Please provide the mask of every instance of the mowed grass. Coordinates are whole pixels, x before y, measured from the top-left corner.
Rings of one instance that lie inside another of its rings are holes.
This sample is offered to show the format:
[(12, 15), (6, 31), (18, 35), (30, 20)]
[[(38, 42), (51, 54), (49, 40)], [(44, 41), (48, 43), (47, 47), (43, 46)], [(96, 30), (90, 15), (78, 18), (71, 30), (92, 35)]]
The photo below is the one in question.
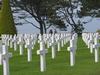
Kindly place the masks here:
[[(51, 56), (51, 48), (47, 51), (50, 51), (46, 54), (47, 70), (45, 72), (41, 73), (40, 70), (39, 65), (40, 67), (40, 60), (39, 58), (40, 56), (36, 54), (36, 52), (39, 48), (39, 46), (40, 45), (36, 44), (34, 49), (33, 51), (33, 55), (32, 62), (28, 63), (30, 62), (27, 62), (27, 51), (26, 49), (23, 56), (20, 56), (19, 54), (19, 50), (15, 52), (14, 53), (13, 49), (9, 49), (11, 50), (9, 51), (13, 53), (13, 57), (10, 60), (10, 75), (100, 75), (100, 62), (96, 63), (94, 61), (94, 54), (91, 54), (90, 51), (80, 37), (78, 40), (78, 45), (77, 49), (78, 48), (76, 52), (76, 57), (75, 57), (76, 59), (75, 66), (72, 67), (70, 66), (69, 53), (67, 50), (68, 44), (66, 44), (63, 48), (62, 47), (60, 52), (59, 53), (58, 51), (55, 59), (52, 59)], [(0, 66), (0, 75), (3, 75), (2, 68), (2, 66)], [(100, 55), (100, 52), (99, 53)]]

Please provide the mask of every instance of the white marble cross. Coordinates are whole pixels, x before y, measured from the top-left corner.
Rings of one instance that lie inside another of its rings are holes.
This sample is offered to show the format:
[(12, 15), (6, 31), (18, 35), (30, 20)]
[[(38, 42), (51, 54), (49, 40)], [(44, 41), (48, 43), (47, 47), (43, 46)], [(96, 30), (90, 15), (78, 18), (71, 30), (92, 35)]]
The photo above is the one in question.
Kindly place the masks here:
[(60, 33), (58, 36), (58, 51), (62, 50), (61, 49), (60, 37)]
[(47, 48), (51, 47), (50, 46), (50, 42), (49, 44), (50, 40), (50, 36), (51, 35), (47, 34)]
[(74, 40), (70, 40), (70, 47), (68, 47), (68, 49), (70, 52), (70, 65), (73, 66), (74, 66), (75, 62), (75, 53), (74, 44)]
[(93, 53), (93, 36), (91, 32), (89, 35), (90, 38), (88, 42), (88, 46), (90, 49), (90, 53)]
[(97, 32), (96, 35), (94, 39), (94, 44), (93, 48), (96, 50), (94, 50), (95, 54), (94, 52), (95, 56), (95, 62), (98, 62), (99, 60), (99, 50), (98, 52), (100, 45), (99, 40), (99, 36)]
[(10, 42), (10, 48), (13, 48), (12, 36), (11, 34), (9, 38)]
[(17, 37), (18, 36), (14, 35), (13, 40), (14, 47), (14, 51), (18, 50), (17, 49), (17, 40), (18, 42)]
[(61, 34), (61, 39), (62, 37), (61, 43), (62, 48), (64, 45), (63, 34)]
[[(2, 51), (2, 40), (0, 40), (0, 59), (1, 60)], [(2, 63), (2, 61), (1, 61), (0, 62), (0, 66)]]
[[(7, 43), (9, 43), (9, 39), (8, 35), (2, 35), (2, 43), (3, 43), (8, 46), (10, 45)], [(7, 36), (7, 37), (6, 38), (6, 36)]]
[(53, 33), (51, 39), (52, 37), (52, 58), (53, 60), (56, 56), (56, 48), (55, 43), (56, 45), (55, 41), (55, 37)]
[(6, 45), (2, 45), (2, 53), (0, 57), (1, 57), (0, 62), (2, 62), (3, 66), (3, 75), (10, 75), (9, 72), (9, 58), (13, 56), (12, 55), (11, 53), (8, 53), (8, 47)]
[(74, 66), (75, 62), (75, 55), (77, 47), (76, 45), (77, 43), (76, 39), (77, 41), (76, 37), (77, 39), (77, 35), (75, 34), (70, 41), (70, 46), (68, 47), (68, 51), (70, 51), (70, 66)]
[(32, 49), (33, 45), (31, 39), (29, 38), (28, 37), (26, 42), (27, 50), (27, 58), (28, 62), (32, 61)]
[(46, 70), (46, 61), (45, 56), (47, 52), (47, 50), (45, 48), (45, 44), (43, 40), (43, 38), (40, 34), (39, 41), (40, 39), (40, 50), (37, 51), (37, 54), (40, 55), (40, 71), (43, 72)]
[(52, 35), (50, 34), (48, 34), (47, 39), (47, 48), (51, 48), (50, 47), (52, 44), (52, 37), (51, 39)]
[(20, 36), (19, 37), (19, 41), (18, 42), (20, 50), (20, 55), (23, 55), (24, 51), (23, 47), (24, 43), (23, 35), (22, 35)]

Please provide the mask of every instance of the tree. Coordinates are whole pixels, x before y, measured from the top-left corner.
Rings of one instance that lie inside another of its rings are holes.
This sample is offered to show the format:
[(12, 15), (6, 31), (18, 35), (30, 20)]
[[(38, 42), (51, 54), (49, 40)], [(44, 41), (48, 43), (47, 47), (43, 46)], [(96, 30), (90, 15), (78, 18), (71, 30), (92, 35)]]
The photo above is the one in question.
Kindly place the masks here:
[[(34, 19), (41, 25), (39, 26), (35, 25), (33, 26), (39, 29), (40, 29), (40, 33), (43, 34), (45, 32), (46, 34), (46, 29), (48, 29), (52, 24), (53, 26), (53, 24), (57, 26), (57, 25), (60, 26), (56, 23), (53, 22), (55, 21), (50, 21), (55, 18), (57, 22), (58, 21), (62, 21), (59, 19), (58, 18), (56, 14), (55, 6), (56, 4), (55, 3), (59, 0), (23, 0), (17, 1), (19, 0), (13, 0), (13, 3), (16, 3), (13, 5), (18, 6), (23, 10), (27, 11), (33, 18), (34, 16)], [(63, 25), (65, 24), (60, 24)], [(47, 24), (49, 25), (46, 25)]]
[(100, 0), (80, 0), (82, 3), (83, 9), (82, 7), (82, 12), (81, 13), (83, 17), (85, 15), (86, 16), (90, 15), (88, 16), (99, 17), (100, 17)]
[[(83, 24), (84, 24), (80, 19), (82, 18), (79, 16), (81, 9), (81, 4), (79, 0), (59, 0), (59, 1), (56, 8), (57, 9), (57, 13), (61, 19), (62, 19), (68, 23), (68, 26), (69, 24), (72, 28), (72, 32), (74, 32), (80, 34), (81, 34), (84, 29)], [(80, 10), (79, 8), (80, 6)]]
[(100, 29), (99, 29), (95, 32), (98, 32), (100, 35)]
[(16, 34), (17, 33), (16, 29), (13, 18), (10, 6), (10, 1), (8, 0), (2, 0), (2, 6), (0, 12), (0, 34)]

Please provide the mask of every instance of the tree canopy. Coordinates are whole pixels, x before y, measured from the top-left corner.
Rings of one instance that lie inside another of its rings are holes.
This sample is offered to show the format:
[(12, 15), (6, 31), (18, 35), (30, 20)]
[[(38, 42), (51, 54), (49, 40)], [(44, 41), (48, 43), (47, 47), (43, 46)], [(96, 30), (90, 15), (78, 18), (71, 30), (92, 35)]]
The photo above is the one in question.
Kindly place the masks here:
[(14, 5), (14, 6), (18, 6), (19, 7), (23, 10), (27, 11), (40, 25), (40, 26), (35, 25), (33, 26), (39, 29), (40, 29), (40, 33), (43, 34), (49, 27), (53, 25), (59, 28), (65, 28), (65, 29), (69, 26), (73, 27), (72, 28), (72, 32), (73, 31), (77, 33), (82, 33), (82, 32), (84, 29), (84, 24), (88, 22), (82, 22), (81, 19), (82, 17), (87, 16), (93, 16), (91, 17), (97, 16), (95, 17), (99, 16), (100, 12), (99, 14), (100, 10), (99, 11), (100, 6), (100, 1), (98, 0), (12, 0)]
[(10, 1), (8, 0), (2, 0), (2, 6), (0, 12), (0, 34), (16, 34), (17, 33), (16, 29), (13, 18), (11, 9), (10, 5)]
[(83, 8), (82, 9), (82, 15), (88, 16), (87, 15), (91, 16), (100, 17), (100, 0), (80, 0), (82, 3)]
[[(62, 28), (66, 27), (62, 20), (58, 17), (56, 13), (55, 6), (58, 0), (23, 0), (17, 1), (19, 0), (13, 0), (13, 3), (16, 3), (14, 5), (19, 7), (23, 10), (27, 11), (33, 18), (34, 16), (34, 19), (40, 24), (39, 28), (36, 24), (35, 27), (39, 29), (40, 29), (40, 33), (42, 34), (47, 31), (45, 30), (47, 29), (51, 26), (54, 25), (60, 28), (64, 27)], [(58, 25), (59, 24), (61, 25)]]

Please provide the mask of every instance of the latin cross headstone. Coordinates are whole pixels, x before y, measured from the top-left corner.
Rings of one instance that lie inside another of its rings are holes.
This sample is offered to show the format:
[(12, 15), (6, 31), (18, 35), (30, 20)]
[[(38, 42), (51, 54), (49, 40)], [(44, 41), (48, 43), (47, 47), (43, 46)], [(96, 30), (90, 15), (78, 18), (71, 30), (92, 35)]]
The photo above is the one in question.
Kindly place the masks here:
[(60, 39), (60, 35), (58, 35), (58, 51), (62, 50), (61, 49)]
[(19, 41), (18, 42), (20, 51), (20, 55), (23, 55), (24, 51), (23, 47), (24, 43), (23, 35), (22, 35), (20, 36), (19, 37)]
[(61, 40), (62, 38), (61, 43), (62, 48), (64, 45), (63, 34), (61, 34)]
[[(3, 58), (1, 58), (2, 52), (2, 40), (0, 40), (0, 60)], [(0, 65), (2, 64), (2, 61), (0, 61)]]
[(75, 62), (75, 57), (77, 46), (76, 48), (77, 40), (76, 42), (77, 38), (76, 40), (77, 36), (78, 35), (76, 35), (72, 36), (72, 39), (70, 41), (70, 46), (68, 47), (68, 51), (70, 51), (70, 66), (74, 66)]
[(0, 62), (2, 62), (3, 68), (3, 75), (10, 75), (9, 72), (9, 58), (13, 56), (12, 55), (11, 53), (8, 53), (8, 47), (6, 45), (2, 45), (2, 52)]
[(27, 58), (28, 62), (32, 61), (32, 46), (33, 48), (32, 42), (29, 37), (28, 39), (27, 37), (27, 43), (26, 41), (27, 47)]
[(9, 38), (10, 42), (10, 48), (13, 48), (12, 36), (11, 34)]
[(99, 51), (98, 51), (100, 46), (98, 33), (96, 33), (96, 35), (94, 39), (94, 50), (95, 54), (94, 52), (95, 56), (95, 62), (98, 62), (99, 60)]
[(43, 40), (44, 40), (42, 35), (39, 36), (40, 44), (40, 50), (37, 51), (37, 54), (40, 55), (40, 71), (42, 72), (46, 71), (46, 61), (45, 56), (47, 52), (47, 50), (45, 48), (45, 44)]
[(94, 44), (93, 39), (93, 34), (91, 34), (90, 37), (90, 53), (93, 53), (93, 42)]
[(17, 37), (18, 36), (14, 35), (13, 40), (14, 47), (14, 51), (18, 50), (17, 49), (17, 40), (18, 42)]
[(51, 38), (52, 40), (52, 58), (53, 60), (56, 56), (56, 50), (55, 41), (55, 37), (53, 33)]

